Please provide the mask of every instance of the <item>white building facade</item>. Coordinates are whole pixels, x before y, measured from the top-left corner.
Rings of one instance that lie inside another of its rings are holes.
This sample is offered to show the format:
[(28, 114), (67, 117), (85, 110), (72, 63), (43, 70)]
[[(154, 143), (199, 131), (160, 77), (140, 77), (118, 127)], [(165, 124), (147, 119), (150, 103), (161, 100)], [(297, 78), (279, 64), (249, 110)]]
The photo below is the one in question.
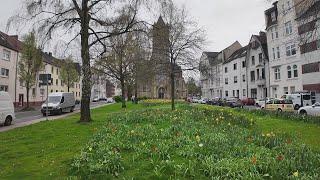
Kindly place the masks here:
[(269, 96), (268, 90), (270, 89), (269, 66), (267, 40), (266, 34), (264, 32), (260, 32), (259, 35), (253, 35), (250, 40), (248, 47), (248, 51), (246, 59), (247, 65), (246, 63), (247, 69), (246, 68), (247, 81), (247, 94), (249, 98), (258, 99), (263, 99)]
[(246, 62), (247, 50), (247, 46), (241, 48), (233, 53), (229, 59), (224, 62), (223, 65), (223, 88), (224, 90), (223, 97), (236, 97), (242, 99), (247, 97), (247, 93)]
[(268, 44), (269, 57), (270, 69), (270, 82), (271, 90), (270, 97), (280, 98), (284, 94), (292, 93), (303, 90), (302, 81), (302, 59), (300, 56), (299, 40), (298, 29), (298, 25), (296, 21), (296, 15), (294, 6), (294, 2), (291, 0), (280, 0), (274, 3), (272, 8), (268, 9), (265, 13), (266, 21), (266, 25)]

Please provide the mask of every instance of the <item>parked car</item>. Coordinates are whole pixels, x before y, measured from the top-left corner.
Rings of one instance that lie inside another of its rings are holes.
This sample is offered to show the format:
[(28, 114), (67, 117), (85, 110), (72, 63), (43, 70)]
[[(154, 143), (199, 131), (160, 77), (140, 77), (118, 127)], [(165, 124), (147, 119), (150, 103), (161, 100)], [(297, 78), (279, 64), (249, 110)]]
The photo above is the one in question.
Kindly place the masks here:
[(11, 125), (14, 120), (15, 120), (15, 116), (13, 103), (9, 94), (9, 93), (1, 91), (0, 92), (0, 124), (5, 124), (3, 125), (7, 126)]
[(198, 103), (203, 104), (207, 104), (207, 103), (209, 99), (207, 98), (200, 98), (202, 99), (198, 100)]
[(92, 102), (99, 102), (99, 98), (93, 98)]
[(191, 103), (192, 101), (192, 97), (187, 97), (186, 100), (187, 102)]
[(225, 105), (232, 108), (239, 107), (243, 107), (243, 105), (242, 101), (238, 98), (228, 98), (227, 100), (226, 98)]
[(273, 99), (269, 100), (265, 105), (262, 105), (261, 109), (269, 110), (273, 111), (284, 112), (294, 112), (294, 108), (292, 100), (282, 99)]
[(107, 101), (107, 98), (103, 97), (104, 98), (99, 98), (99, 101)]
[(320, 116), (320, 103), (318, 102), (314, 104), (315, 105), (309, 106), (301, 107), (298, 111), (299, 114), (304, 115)]
[(292, 100), (293, 101), (294, 109), (297, 110), (301, 107), (307, 106), (311, 106), (312, 105), (312, 101), (311, 94), (309, 93), (297, 93), (293, 94), (287, 94), (282, 96), (283, 100), (284, 99)]
[(193, 97), (192, 99), (192, 103), (199, 103), (200, 98), (198, 97)]
[(259, 107), (262, 107), (264, 104), (274, 98), (264, 98), (266, 99), (262, 99), (256, 100), (255, 105)]
[(42, 104), (41, 108), (41, 112), (45, 117), (47, 114), (61, 114), (64, 112), (73, 112), (75, 107), (75, 100), (74, 95), (73, 93), (68, 93), (60, 92), (56, 93), (50, 93), (46, 101)]
[(113, 103), (114, 102), (113, 98), (107, 98), (106, 102), (109, 103)]
[(251, 98), (245, 98), (241, 100), (243, 105), (248, 106), (252, 106), (256, 104), (255, 99)]

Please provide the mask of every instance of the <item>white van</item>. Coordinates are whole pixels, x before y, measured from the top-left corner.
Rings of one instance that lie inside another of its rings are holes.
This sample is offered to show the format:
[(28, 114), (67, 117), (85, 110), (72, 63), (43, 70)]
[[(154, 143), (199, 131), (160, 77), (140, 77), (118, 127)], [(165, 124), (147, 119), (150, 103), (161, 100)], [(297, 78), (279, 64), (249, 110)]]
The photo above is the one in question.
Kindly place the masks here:
[(296, 93), (294, 94), (287, 94), (282, 97), (283, 99), (292, 100), (294, 107), (295, 110), (297, 110), (301, 107), (307, 106), (311, 106), (312, 105), (312, 101), (311, 94), (309, 93)]
[(61, 114), (64, 112), (73, 112), (75, 107), (75, 101), (74, 94), (72, 93), (56, 92), (58, 93), (53, 93), (49, 94), (47, 101), (46, 101), (42, 104), (41, 111), (45, 117), (48, 111), (48, 114)]
[(15, 118), (14, 109), (13, 103), (8, 93), (6, 92), (0, 91), (0, 124), (9, 125), (13, 122)]

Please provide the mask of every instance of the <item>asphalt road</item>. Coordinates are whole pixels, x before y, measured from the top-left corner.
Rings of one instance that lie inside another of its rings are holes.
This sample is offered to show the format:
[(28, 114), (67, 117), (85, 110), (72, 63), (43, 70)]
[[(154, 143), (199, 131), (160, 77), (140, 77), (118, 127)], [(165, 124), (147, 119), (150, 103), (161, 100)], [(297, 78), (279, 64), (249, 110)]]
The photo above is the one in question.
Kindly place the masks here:
[[(16, 112), (15, 114), (16, 118), (14, 123), (17, 124), (30, 121), (35, 120), (42, 118), (43, 118), (43, 116), (39, 108), (39, 110), (34, 111), (22, 112)], [(107, 103), (105, 102), (92, 102), (91, 104), (91, 108), (93, 108)], [(79, 110), (80, 109), (80, 105), (76, 105), (75, 110)], [(53, 115), (56, 117), (62, 116), (68, 113), (64, 113), (61, 115)], [(53, 116), (52, 114), (51, 116)]]

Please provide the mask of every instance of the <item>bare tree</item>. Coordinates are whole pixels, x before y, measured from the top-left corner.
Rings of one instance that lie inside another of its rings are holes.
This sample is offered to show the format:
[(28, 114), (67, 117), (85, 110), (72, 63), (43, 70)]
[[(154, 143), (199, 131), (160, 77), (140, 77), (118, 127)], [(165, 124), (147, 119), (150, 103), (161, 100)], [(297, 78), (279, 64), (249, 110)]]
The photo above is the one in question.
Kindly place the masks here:
[[(80, 122), (91, 122), (90, 106), (91, 86), (91, 70), (90, 59), (94, 59), (94, 56), (102, 56), (107, 50), (105, 41), (112, 37), (130, 32), (135, 24), (140, 23), (136, 20), (137, 14), (137, 10), (140, 4), (144, 0), (125, 0), (121, 1), (109, 0), (34, 0), (25, 0), (24, 2), (25, 10), (10, 19), (8, 23), (8, 28), (14, 23), (25, 27), (26, 23), (31, 25), (37, 29), (38, 35), (45, 42), (55, 37), (59, 34), (65, 34), (73, 36), (66, 45), (70, 44), (75, 40), (81, 39), (81, 47), (82, 73), (83, 76), (82, 83), (81, 117)], [(90, 54), (92, 52), (98, 52), (96, 55)], [(113, 29), (117, 26), (117, 30)]]
[(121, 87), (122, 97), (122, 108), (126, 108), (125, 93), (128, 92), (126, 88), (133, 74), (132, 70), (134, 65), (134, 59), (136, 48), (137, 47), (132, 33), (127, 33), (111, 38), (110, 44), (111, 50), (107, 56), (96, 61), (95, 67), (99, 71), (104, 73), (108, 76), (119, 81)]
[(70, 91), (70, 87), (73, 87), (76, 82), (79, 82), (79, 73), (77, 69), (77, 64), (74, 63), (71, 57), (68, 57), (68, 58), (60, 62), (61, 70), (60, 75), (60, 79), (67, 85), (68, 91), (69, 93)]
[[(175, 110), (175, 79), (176, 73), (181, 70), (184, 71), (196, 71), (199, 67), (199, 63), (197, 57), (203, 46), (205, 42), (205, 34), (203, 30), (198, 27), (197, 23), (191, 20), (188, 16), (188, 12), (184, 7), (180, 8), (176, 7), (172, 1), (168, 3), (164, 4), (162, 12), (164, 19), (169, 29), (169, 38), (164, 40), (164, 47), (169, 60), (170, 60), (170, 67), (169, 72), (171, 84), (171, 92), (172, 110)], [(179, 65), (181, 68), (180, 70)]]

